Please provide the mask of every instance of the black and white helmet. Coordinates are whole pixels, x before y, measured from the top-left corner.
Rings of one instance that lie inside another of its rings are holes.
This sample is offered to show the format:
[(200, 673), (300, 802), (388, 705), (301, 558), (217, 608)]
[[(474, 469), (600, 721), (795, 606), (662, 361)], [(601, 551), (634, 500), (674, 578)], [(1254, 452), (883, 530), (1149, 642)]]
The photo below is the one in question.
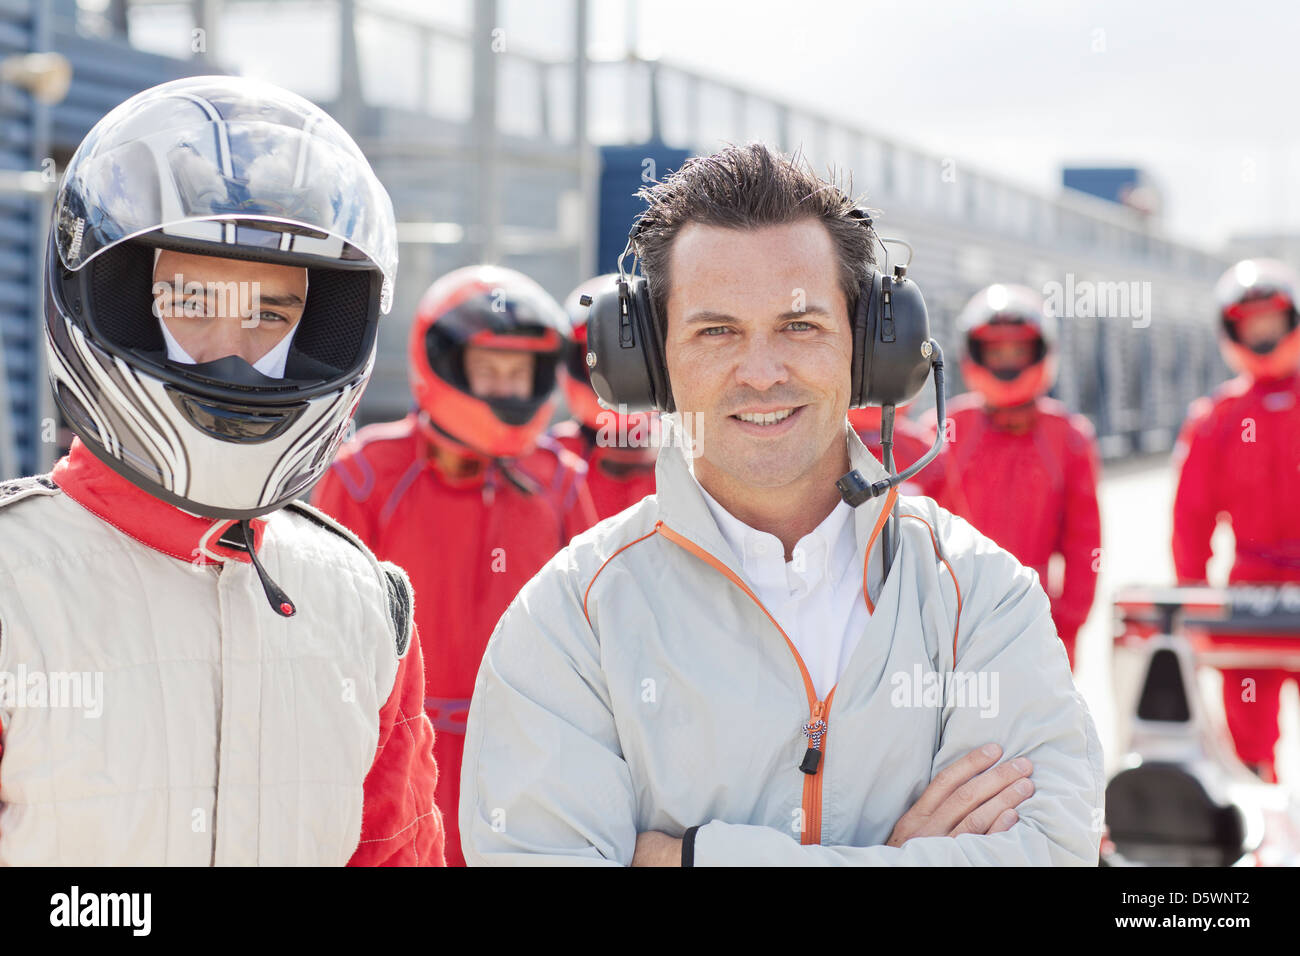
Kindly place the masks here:
[[(270, 84), (237, 77), (197, 77), (161, 84), (126, 101), (95, 124), (70, 161), (57, 196), (46, 256), (46, 322), (50, 377), (57, 403), (74, 431), (102, 461), (154, 496), (197, 515), (246, 519), (276, 510), (308, 489), (330, 465), (374, 366), (378, 316), (389, 311), (397, 262), (396, 229), (391, 201), (356, 144), (334, 120), (307, 100)], [(264, 374), (237, 355), (191, 364), (171, 360), (154, 307), (153, 276), (155, 249), (305, 267), (308, 281), (303, 313), (290, 343), (281, 379)]]

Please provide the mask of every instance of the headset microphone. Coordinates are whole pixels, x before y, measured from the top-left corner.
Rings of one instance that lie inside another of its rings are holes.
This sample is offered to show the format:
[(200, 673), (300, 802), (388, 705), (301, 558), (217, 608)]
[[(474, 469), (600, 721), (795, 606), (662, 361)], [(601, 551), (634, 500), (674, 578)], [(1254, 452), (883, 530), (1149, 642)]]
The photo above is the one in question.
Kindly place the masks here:
[[(858, 469), (852, 470), (836, 482), (836, 487), (844, 501), (854, 508), (909, 480), (935, 459), (943, 445), (946, 411), (943, 352), (935, 340), (928, 339), (921, 349), (929, 357), (935, 384), (937, 429), (933, 445), (923, 456), (901, 473), (893, 474), (892, 441), (895, 406), (891, 404), (883, 405), (881, 421), (882, 464), (890, 476), (870, 484)], [(882, 533), (883, 576), (887, 577), (892, 564), (897, 518), (897, 501)]]
[[(845, 502), (855, 507), (909, 480), (935, 459), (943, 444), (943, 428), (939, 427), (933, 446), (912, 465), (902, 472), (873, 483), (868, 483), (862, 473), (855, 469), (837, 481), (836, 486)], [(936, 418), (942, 427), (946, 411), (944, 367), (942, 351), (936, 340), (929, 339), (923, 349), (930, 358), (935, 382)], [(892, 459), (892, 437), (894, 410), (894, 405), (886, 405), (882, 411), (881, 436), (886, 458)], [(884, 462), (885, 469), (892, 472), (892, 460)]]

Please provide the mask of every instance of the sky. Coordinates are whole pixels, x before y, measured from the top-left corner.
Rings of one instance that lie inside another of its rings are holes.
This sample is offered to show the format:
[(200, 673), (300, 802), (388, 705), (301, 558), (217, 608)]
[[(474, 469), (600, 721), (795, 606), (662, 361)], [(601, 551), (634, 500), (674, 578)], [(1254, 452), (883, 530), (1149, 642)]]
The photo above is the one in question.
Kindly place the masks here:
[[(1252, 0), (1227, 3), (1126, 0), (797, 0), (590, 0), (591, 54), (616, 58), (634, 44), (640, 55), (657, 57), (828, 114), (900, 142), (1050, 195), (1058, 192), (1063, 164), (1143, 167), (1163, 194), (1165, 234), (1213, 250), (1234, 233), (1300, 232), (1300, 146), (1295, 103), (1300, 87), (1300, 5)], [(228, 27), (221, 41), (244, 70), (328, 99), (328, 75), (337, 69), (337, 31), (328, 1), (290, 0), (266, 3), (227, 1), (226, 10), (245, 24)], [(419, 56), (417, 32), (385, 20), (384, 11), (463, 29), (472, 22), (473, 0), (358, 0), (358, 9), (378, 12), (359, 26), (369, 93), (399, 104), (415, 95)], [(498, 0), (498, 16), (510, 47), (561, 59), (572, 55), (574, 0)], [(468, 51), (444, 46), (434, 58), (434, 93), (452, 113), (469, 110)], [(160, 8), (146, 7), (132, 29), (159, 50), (190, 39)]]
[[(1150, 172), (1164, 195), (1166, 232), (1212, 248), (1233, 232), (1300, 230), (1300, 153), (1296, 100), (1300, 87), (1300, 5), (1251, 1), (1239, 2), (1016, 2), (1012, 0), (801, 0), (797, 3), (751, 0), (741, 6), (697, 0), (659, 0), (637, 4), (637, 46), (643, 55), (660, 56), (844, 118), (890, 137), (1051, 194), (1058, 188), (1062, 164), (1136, 165)], [(593, 0), (596, 43), (626, 49), (627, 2)]]

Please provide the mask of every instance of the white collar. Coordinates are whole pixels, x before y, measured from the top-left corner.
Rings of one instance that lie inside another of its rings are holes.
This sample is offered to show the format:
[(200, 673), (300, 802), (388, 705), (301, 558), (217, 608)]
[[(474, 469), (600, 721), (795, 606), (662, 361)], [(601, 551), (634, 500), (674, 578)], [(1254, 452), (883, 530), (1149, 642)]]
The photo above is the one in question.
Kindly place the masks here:
[(787, 568), (812, 584), (827, 575), (834, 582), (843, 568), (855, 560), (855, 548), (850, 519), (854, 509), (841, 500), (816, 528), (800, 538), (792, 552), (792, 561), (786, 562), (784, 558), (784, 546), (776, 535), (753, 528), (736, 518), (705, 490), (691, 471), (692, 475), (717, 526), (747, 576), (764, 588), (787, 583)]

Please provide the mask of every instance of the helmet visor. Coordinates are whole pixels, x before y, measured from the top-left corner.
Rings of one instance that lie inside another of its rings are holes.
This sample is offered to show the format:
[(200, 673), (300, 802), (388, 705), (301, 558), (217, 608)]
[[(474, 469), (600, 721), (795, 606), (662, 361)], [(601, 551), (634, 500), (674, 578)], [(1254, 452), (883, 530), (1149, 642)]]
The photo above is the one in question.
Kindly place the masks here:
[(264, 249), (269, 258), (290, 258), (309, 264), (380, 269), (385, 279), (381, 310), (387, 312), (398, 258), (392, 203), (361, 154), (349, 142), (337, 141), (324, 121), (300, 129), (256, 119), (200, 118), (203, 107), (186, 101), (171, 108), (196, 113), (194, 121), (140, 136), (123, 136), (119, 127), (87, 138), (67, 169), (57, 205), (56, 248), (65, 267), (75, 272), (102, 252), (126, 240), (157, 230), (164, 237), (233, 246), (243, 254)]

